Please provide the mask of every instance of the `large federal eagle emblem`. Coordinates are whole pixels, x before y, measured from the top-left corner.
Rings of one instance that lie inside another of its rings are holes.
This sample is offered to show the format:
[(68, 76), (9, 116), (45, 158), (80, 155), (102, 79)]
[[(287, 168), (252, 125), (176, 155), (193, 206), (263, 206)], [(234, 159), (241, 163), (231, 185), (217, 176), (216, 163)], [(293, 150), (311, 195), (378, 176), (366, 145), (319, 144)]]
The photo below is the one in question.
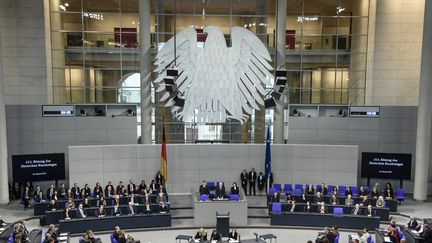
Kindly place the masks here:
[[(166, 43), (157, 54), (155, 63), (158, 76), (154, 83), (159, 84), (156, 92), (165, 92), (160, 100), (168, 106), (172, 106), (176, 117), (180, 120), (193, 120), (199, 122), (218, 123), (231, 119), (237, 120), (244, 123), (254, 111), (263, 108), (264, 102), (263, 98), (266, 94), (266, 85), (270, 85), (270, 80), (274, 78), (270, 72), (273, 68), (269, 63), (271, 59), (269, 52), (261, 40), (252, 32), (242, 27), (233, 27), (230, 34), (231, 42), (231, 47), (227, 46), (224, 34), (216, 27), (205, 27), (204, 31), (207, 37), (203, 47), (197, 47), (197, 31), (193, 28), (189, 28), (180, 32)], [(175, 77), (170, 77), (169, 70), (174, 66), (174, 53), (177, 58), (175, 66), (179, 74)], [(175, 87), (174, 91), (165, 89), (167, 84)], [(181, 105), (175, 106), (178, 99), (182, 100)]]

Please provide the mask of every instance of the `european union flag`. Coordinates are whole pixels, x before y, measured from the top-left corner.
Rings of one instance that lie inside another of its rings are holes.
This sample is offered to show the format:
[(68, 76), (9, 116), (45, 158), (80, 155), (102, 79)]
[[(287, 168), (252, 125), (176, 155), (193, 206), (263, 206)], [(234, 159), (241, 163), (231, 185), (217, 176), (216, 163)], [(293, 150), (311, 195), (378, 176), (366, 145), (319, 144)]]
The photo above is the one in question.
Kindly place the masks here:
[(271, 172), (271, 157), (270, 140), (270, 128), (268, 125), (267, 129), (266, 146), (265, 163), (265, 174), (267, 181), (270, 179), (269, 176)]

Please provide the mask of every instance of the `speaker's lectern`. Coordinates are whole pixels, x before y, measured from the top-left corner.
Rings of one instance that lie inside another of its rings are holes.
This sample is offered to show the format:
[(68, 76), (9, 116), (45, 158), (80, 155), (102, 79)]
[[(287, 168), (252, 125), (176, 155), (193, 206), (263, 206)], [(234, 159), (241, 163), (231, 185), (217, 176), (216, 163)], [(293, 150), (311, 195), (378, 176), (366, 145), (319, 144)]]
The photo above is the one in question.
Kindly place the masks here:
[(216, 220), (217, 218), (216, 230), (224, 237), (228, 237), (229, 233), (229, 227), (230, 229), (229, 220), (229, 212), (226, 214), (221, 214), (217, 212), (216, 213)]

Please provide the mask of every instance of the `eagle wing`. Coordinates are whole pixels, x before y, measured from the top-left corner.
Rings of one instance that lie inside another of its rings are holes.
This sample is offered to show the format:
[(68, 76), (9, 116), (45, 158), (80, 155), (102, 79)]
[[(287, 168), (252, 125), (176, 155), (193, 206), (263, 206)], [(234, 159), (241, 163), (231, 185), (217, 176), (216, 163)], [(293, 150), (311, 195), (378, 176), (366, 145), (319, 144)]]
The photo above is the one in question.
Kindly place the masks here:
[[(175, 80), (175, 83), (180, 93), (185, 93), (191, 82), (197, 67), (197, 58), (201, 50), (197, 46), (197, 38), (195, 28), (188, 28), (176, 34), (176, 51), (175, 53), (174, 38), (172, 38), (168, 41), (165, 44), (157, 54), (155, 59), (155, 64), (157, 67), (154, 71), (158, 73), (158, 77), (153, 82), (159, 85), (156, 91), (161, 92), (165, 90), (165, 85), (161, 83), (164, 78), (167, 77), (167, 69), (174, 64), (174, 52), (177, 58), (176, 65), (179, 74)], [(167, 91), (161, 98), (160, 101), (165, 101), (171, 96)], [(166, 106), (172, 105), (172, 100), (168, 100)], [(177, 110), (179, 107), (175, 107)]]
[(264, 105), (263, 97), (266, 95), (265, 85), (270, 85), (269, 79), (273, 77), (269, 70), (273, 70), (272, 66), (268, 63), (272, 60), (266, 47), (261, 40), (257, 38), (255, 34), (245, 28), (237, 27), (233, 27), (231, 30), (231, 38), (232, 46), (230, 49), (231, 60), (235, 71), (235, 80), (240, 91), (240, 97), (243, 110), (248, 114), (252, 114), (253, 109), (260, 110), (258, 105)]

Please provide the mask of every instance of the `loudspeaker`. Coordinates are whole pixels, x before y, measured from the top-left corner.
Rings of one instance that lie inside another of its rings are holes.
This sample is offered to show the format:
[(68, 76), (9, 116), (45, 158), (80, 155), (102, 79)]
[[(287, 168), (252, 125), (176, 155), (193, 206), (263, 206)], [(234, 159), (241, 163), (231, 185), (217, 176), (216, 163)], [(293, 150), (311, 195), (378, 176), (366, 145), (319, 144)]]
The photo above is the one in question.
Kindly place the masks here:
[(167, 76), (177, 77), (178, 75), (178, 70), (176, 69), (170, 68), (168, 69), (167, 70)]
[(175, 103), (174, 105), (180, 107), (184, 107), (185, 101), (185, 99), (177, 96), (176, 95), (173, 99)]
[(285, 77), (277, 77), (276, 80), (276, 85), (278, 85), (285, 86), (287, 82), (287, 78)]
[(281, 77), (286, 77), (287, 75), (287, 70), (285, 68), (281, 68), (276, 70), (276, 75), (275, 73), (276, 78)]
[(164, 80), (165, 84), (174, 85), (174, 78), (172, 77), (165, 77)]
[(271, 98), (268, 98), (264, 100), (265, 106), (265, 108), (269, 108), (277, 106), (276, 105), (276, 104), (273, 98), (274, 97), (269, 97)]
[(281, 96), (281, 94), (280, 93), (272, 92), (271, 95), (274, 99), (279, 100), (280, 100)]

